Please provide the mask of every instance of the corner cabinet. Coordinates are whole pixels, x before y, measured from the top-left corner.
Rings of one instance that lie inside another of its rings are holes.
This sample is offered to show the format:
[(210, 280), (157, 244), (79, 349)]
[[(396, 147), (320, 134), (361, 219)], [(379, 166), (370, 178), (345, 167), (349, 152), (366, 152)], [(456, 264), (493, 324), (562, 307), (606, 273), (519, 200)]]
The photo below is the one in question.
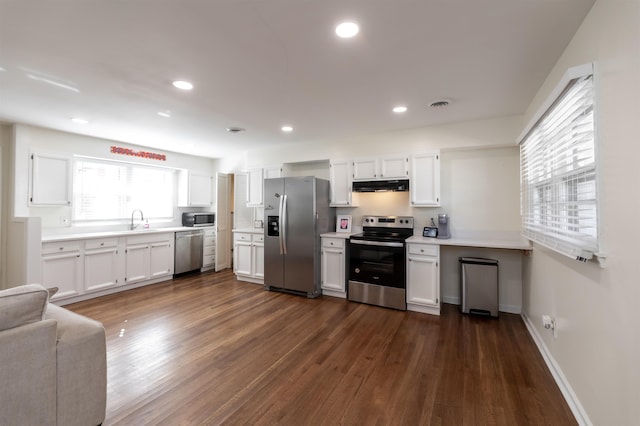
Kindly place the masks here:
[(414, 243), (409, 242), (406, 246), (407, 254), (407, 310), (437, 315), (440, 315), (440, 305), (439, 252), (439, 246), (426, 244)]
[(67, 206), (71, 205), (72, 182), (72, 159), (66, 156), (37, 153), (30, 154), (31, 165), (31, 177), (29, 203), (34, 206)]
[(410, 201), (412, 207), (436, 207), (440, 206), (440, 152), (424, 153), (411, 156)]
[(259, 284), (263, 284), (264, 280), (264, 235), (260, 233), (239, 232), (234, 234), (234, 272), (239, 280)]
[(346, 298), (346, 240), (342, 238), (321, 237), (321, 282), (322, 294), (335, 297)]

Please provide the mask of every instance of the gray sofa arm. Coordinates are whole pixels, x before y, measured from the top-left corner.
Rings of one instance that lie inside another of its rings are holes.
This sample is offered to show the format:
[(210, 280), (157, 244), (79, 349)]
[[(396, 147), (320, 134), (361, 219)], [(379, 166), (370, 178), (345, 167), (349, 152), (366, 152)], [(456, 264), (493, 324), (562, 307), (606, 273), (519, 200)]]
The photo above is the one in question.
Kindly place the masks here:
[(46, 320), (31, 323), (0, 331), (0, 424), (14, 426), (35, 424), (42, 425), (56, 425), (56, 321)]
[(98, 425), (104, 421), (106, 409), (106, 386), (107, 380), (106, 371), (106, 349), (105, 332), (102, 324), (98, 322), (55, 305), (49, 304), (44, 318), (57, 320), (57, 425), (77, 426)]

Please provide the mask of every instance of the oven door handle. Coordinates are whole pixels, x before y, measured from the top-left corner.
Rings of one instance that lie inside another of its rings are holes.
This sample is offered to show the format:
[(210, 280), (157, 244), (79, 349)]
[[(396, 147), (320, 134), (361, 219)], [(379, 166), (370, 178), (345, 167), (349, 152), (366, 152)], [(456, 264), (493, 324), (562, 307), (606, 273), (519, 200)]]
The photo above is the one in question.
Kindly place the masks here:
[(403, 247), (405, 243), (399, 242), (381, 242), (377, 241), (359, 240), (355, 240), (351, 239), (350, 242), (351, 244), (366, 245), (372, 246), (393, 247)]

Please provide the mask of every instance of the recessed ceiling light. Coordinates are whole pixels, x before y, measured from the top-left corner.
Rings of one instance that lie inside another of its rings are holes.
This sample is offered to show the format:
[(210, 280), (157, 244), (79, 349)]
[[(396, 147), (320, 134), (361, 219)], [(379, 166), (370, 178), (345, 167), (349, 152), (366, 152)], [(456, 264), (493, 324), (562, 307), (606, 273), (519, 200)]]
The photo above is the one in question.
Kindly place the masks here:
[(293, 131), (293, 127), (286, 125), (284, 126), (282, 126), (281, 129), (283, 132), (291, 132)]
[(393, 112), (396, 113), (403, 113), (407, 111), (407, 107), (405, 106), (397, 106), (393, 108)]
[(170, 118), (171, 116), (170, 112), (166, 111), (161, 111), (157, 113), (160, 116), (166, 118)]
[(71, 121), (78, 124), (88, 124), (88, 120), (81, 118), (73, 117), (75, 118), (71, 118)]
[(335, 31), (338, 36), (342, 38), (351, 38), (358, 34), (359, 30), (358, 24), (354, 22), (343, 22), (336, 26)]
[(182, 90), (192, 90), (193, 88), (193, 84), (187, 81), (179, 80), (177, 80), (172, 83), (174, 87), (175, 87)]

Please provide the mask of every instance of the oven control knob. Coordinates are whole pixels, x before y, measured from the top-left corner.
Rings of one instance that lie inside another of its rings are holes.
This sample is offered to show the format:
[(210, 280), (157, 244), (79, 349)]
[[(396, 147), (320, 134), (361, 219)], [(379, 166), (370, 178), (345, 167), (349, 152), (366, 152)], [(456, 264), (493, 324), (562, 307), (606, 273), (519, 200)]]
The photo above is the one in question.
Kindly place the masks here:
[(356, 268), (355, 267), (354, 272), (358, 274), (359, 272), (360, 274), (360, 269), (358, 268)]

